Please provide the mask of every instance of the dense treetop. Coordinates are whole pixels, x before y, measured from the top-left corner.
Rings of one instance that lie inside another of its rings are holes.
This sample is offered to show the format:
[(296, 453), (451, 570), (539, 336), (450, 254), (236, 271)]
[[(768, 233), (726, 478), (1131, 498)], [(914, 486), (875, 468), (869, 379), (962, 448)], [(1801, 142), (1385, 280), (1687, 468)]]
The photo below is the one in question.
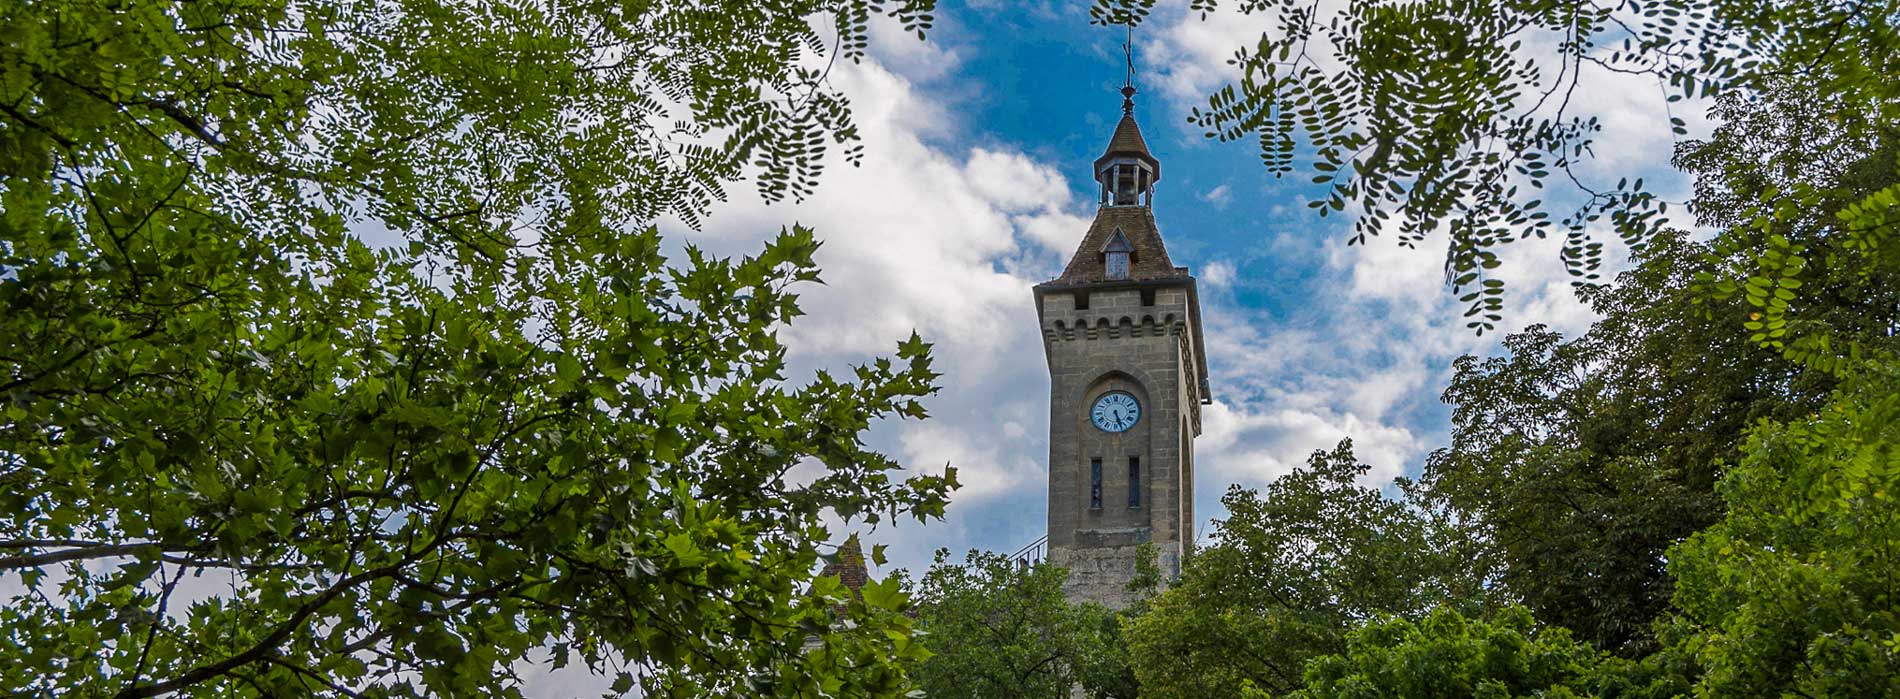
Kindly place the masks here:
[[(12, 6), (0, 27), (0, 533), (0, 574), (28, 589), (0, 611), (0, 686), (38, 696), (339, 696), (514, 695), (531, 664), (582, 662), (650, 695), (883, 696), (904, 692), (907, 617), (868, 610), (902, 606), (901, 594), (868, 599), (834, 617), (842, 590), (813, 580), (832, 514), (854, 521), (939, 517), (955, 475), (908, 475), (858, 439), (874, 418), (924, 416), (917, 399), (934, 391), (927, 344), (913, 337), (887, 357), (796, 386), (786, 382), (778, 327), (800, 315), (792, 285), (817, 279), (812, 231), (788, 228), (754, 257), (663, 259), (652, 220), (666, 213), (692, 220), (740, 176), (753, 176), (768, 199), (808, 194), (826, 148), (855, 146), (846, 100), (824, 82), (824, 61), (861, 55), (867, 23), (882, 14), (919, 33), (932, 22), (926, 2), (533, 3), (396, 1), (135, 2), (47, 0)], [(800, 463), (819, 467), (797, 486), (783, 476)]]

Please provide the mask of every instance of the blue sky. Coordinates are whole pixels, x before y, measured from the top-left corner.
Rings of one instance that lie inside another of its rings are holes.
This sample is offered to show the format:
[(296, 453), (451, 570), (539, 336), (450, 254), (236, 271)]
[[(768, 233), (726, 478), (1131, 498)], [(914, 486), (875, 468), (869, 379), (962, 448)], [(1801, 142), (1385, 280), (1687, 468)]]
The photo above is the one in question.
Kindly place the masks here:
[[(1089, 168), (1119, 115), (1123, 32), (1087, 24), (1085, 3), (946, 3), (927, 42), (876, 23), (868, 59), (834, 68), (830, 81), (851, 98), (867, 151), (861, 167), (831, 167), (814, 198), (799, 204), (762, 204), (745, 184), (697, 230), (668, 226), (675, 245), (689, 241), (726, 254), (746, 254), (781, 226), (795, 221), (817, 228), (826, 284), (803, 289), (807, 315), (784, 330), (797, 369), (836, 368), (889, 351), (914, 328), (935, 345), (943, 392), (928, 402), (932, 419), (878, 424), (870, 441), (917, 470), (956, 466), (964, 483), (944, 522), (881, 527), (868, 538), (891, 545), (892, 567), (922, 568), (935, 548), (1012, 550), (1044, 534), (1048, 382), (1029, 287), (1054, 276), (1082, 236), (1095, 207)], [(1441, 285), (1441, 239), (1420, 250), (1401, 249), (1389, 239), (1347, 247), (1341, 218), (1321, 219), (1304, 206), (1305, 176), (1274, 180), (1260, 167), (1251, 142), (1221, 143), (1205, 139), (1186, 119), (1190, 109), (1227, 79), (1226, 57), (1267, 27), (1264, 19), (1223, 15), (1204, 20), (1163, 7), (1136, 32), (1137, 116), (1164, 171), (1154, 206), (1172, 257), (1199, 276), (1215, 403), (1204, 410), (1204, 432), (1198, 441), (1197, 513), (1221, 517), (1218, 499), (1230, 484), (1260, 487), (1346, 436), (1353, 438), (1375, 484), (1420, 471), (1427, 453), (1446, 441), (1450, 411), (1437, 400), (1457, 356), (1495, 352), (1497, 336), (1475, 337), (1462, 326), (1462, 309)], [(1686, 185), (1666, 169), (1670, 143), (1659, 89), (1608, 75), (1586, 77), (1584, 88), (1606, 127), (1586, 176), (1642, 175), (1678, 196)], [(1512, 286), (1505, 331), (1540, 322), (1573, 333), (1587, 327), (1592, 317), (1573, 297), (1553, 246), (1535, 242), (1508, 249), (1503, 276)]]

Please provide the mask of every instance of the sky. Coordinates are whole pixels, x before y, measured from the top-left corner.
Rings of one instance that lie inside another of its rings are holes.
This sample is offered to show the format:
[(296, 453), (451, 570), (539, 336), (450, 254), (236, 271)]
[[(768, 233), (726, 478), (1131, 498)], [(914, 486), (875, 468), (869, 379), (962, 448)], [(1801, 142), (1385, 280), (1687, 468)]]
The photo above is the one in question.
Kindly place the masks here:
[[(866, 152), (860, 167), (830, 166), (815, 195), (802, 203), (766, 205), (744, 184), (696, 230), (676, 223), (664, 229), (675, 246), (690, 242), (723, 254), (751, 253), (783, 225), (798, 222), (817, 229), (825, 283), (802, 288), (806, 315), (784, 331), (796, 372), (836, 369), (892, 351), (914, 329), (933, 344), (942, 391), (927, 401), (930, 419), (880, 422), (868, 441), (912, 468), (930, 473), (954, 465), (962, 482), (943, 521), (857, 529), (871, 542), (888, 544), (891, 563), (873, 572), (926, 568), (935, 549), (1012, 552), (1045, 534), (1048, 378), (1030, 287), (1057, 275), (1085, 232), (1096, 207), (1091, 168), (1120, 116), (1124, 31), (1089, 25), (1085, 3), (990, 2), (944, 4), (927, 41), (876, 22), (867, 59), (833, 67), (830, 82), (850, 98)], [(1377, 237), (1362, 247), (1346, 245), (1347, 219), (1319, 217), (1304, 205), (1315, 190), (1303, 175), (1276, 180), (1260, 166), (1252, 141), (1222, 143), (1205, 138), (1186, 115), (1230, 77), (1233, 50), (1256, 41), (1267, 20), (1223, 14), (1206, 19), (1164, 6), (1135, 31), (1136, 115), (1163, 171), (1153, 206), (1172, 259), (1198, 277), (1212, 392), (1196, 447), (1198, 537), (1211, 537), (1228, 486), (1259, 487), (1303, 463), (1308, 455), (1350, 437), (1373, 485), (1420, 472), (1428, 453), (1447, 442), (1450, 410), (1438, 400), (1457, 356), (1495, 353), (1501, 334), (1539, 322), (1570, 334), (1586, 330), (1593, 316), (1574, 296), (1552, 240), (1510, 246), (1500, 276), (1512, 287), (1501, 332), (1478, 337), (1464, 327), (1463, 308), (1442, 284), (1442, 237), (1414, 251)], [(1623, 76), (1585, 73), (1582, 89), (1605, 126), (1586, 177), (1644, 176), (1667, 198), (1684, 199), (1687, 183), (1666, 166), (1671, 146), (1660, 87)], [(1692, 133), (1708, 127), (1691, 117)]]

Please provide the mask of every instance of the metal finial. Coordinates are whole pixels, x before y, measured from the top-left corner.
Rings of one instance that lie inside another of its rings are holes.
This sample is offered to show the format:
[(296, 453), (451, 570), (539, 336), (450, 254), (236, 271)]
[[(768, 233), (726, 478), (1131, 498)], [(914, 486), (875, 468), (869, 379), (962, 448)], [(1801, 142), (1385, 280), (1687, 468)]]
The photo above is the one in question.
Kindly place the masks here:
[(1125, 55), (1126, 66), (1125, 83), (1120, 93), (1124, 96), (1123, 111), (1125, 115), (1133, 115), (1133, 106), (1132, 96), (1137, 93), (1134, 86), (1135, 72), (1135, 66), (1133, 60), (1132, 23), (1127, 28), (1127, 38), (1123, 46)]

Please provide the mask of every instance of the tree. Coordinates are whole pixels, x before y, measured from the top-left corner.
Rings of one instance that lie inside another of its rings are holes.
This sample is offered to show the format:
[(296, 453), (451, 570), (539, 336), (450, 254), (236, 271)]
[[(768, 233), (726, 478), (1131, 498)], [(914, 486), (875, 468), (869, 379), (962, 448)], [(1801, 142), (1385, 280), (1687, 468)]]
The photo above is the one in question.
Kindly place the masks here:
[(1669, 590), (1662, 554), (1669, 546), (1720, 517), (1713, 483), (1750, 423), (1763, 417), (1792, 415), (1816, 405), (1831, 381), (1804, 377), (1800, 368), (1754, 346), (1735, 330), (1743, 304), (1726, 302), (1712, 318), (1690, 303), (1689, 281), (1706, 248), (1675, 236), (1660, 239), (1616, 285), (1585, 294), (1602, 320), (1573, 341), (1538, 326), (1506, 338), (1502, 358), (1461, 357), (1443, 399), (1454, 407), (1452, 442), (1429, 458), (1421, 483), (1480, 524), (1502, 564), (1502, 582), (1543, 621), (1570, 628), (1582, 639), (1633, 657), (1651, 651), (1648, 626), (1667, 606)]
[(1136, 546), (1134, 575), (1127, 584), (1127, 589), (1132, 595), (1128, 607), (1097, 614), (1099, 643), (1096, 652), (1082, 656), (1077, 665), (1080, 684), (1092, 699), (1139, 699), (1142, 695), (1140, 683), (1135, 673), (1130, 640), (1132, 624), (1149, 611), (1163, 581), (1158, 561), (1158, 550), (1151, 542)]
[(1112, 615), (1095, 604), (1069, 605), (1062, 590), (1067, 571), (1050, 565), (1021, 566), (1001, 555), (971, 550), (961, 564), (948, 563), (946, 550), (938, 550), (934, 564), (917, 584), (914, 595), (923, 644), (931, 655), (915, 667), (914, 676), (926, 696), (950, 699), (1065, 698), (1078, 683), (1082, 664), (1103, 654), (1104, 634)]
[[(1676, 161), (1697, 176), (1696, 212), (1724, 232), (1711, 244), (1695, 243), (1676, 231), (1657, 236), (1613, 286), (1585, 289), (1581, 296), (1601, 318), (1583, 336), (1567, 340), (1538, 327), (1505, 339), (1506, 357), (1460, 359), (1443, 399), (1454, 406), (1452, 444), (1431, 456), (1424, 484), (1481, 522), (1504, 561), (1504, 582), (1543, 622), (1569, 627), (1581, 638), (1632, 658), (1653, 650), (1651, 624), (1667, 607), (1672, 588), (1664, 563), (1668, 547), (1721, 518), (1721, 502), (1714, 487), (1724, 466), (1738, 457), (1748, 429), (1761, 419), (1786, 420), (1805, 415), (1825, 402), (1838, 381), (1831, 370), (1761, 344), (1762, 312), (1744, 293), (1717, 293), (1716, 278), (1735, 292), (1757, 263), (1754, 251), (1774, 235), (1816, 252), (1801, 281), (1773, 296), (1798, 312), (1809, 331), (1868, 353), (1893, 351), (1892, 328), (1900, 323), (1900, 266), (1880, 263), (1877, 251), (1858, 251), (1837, 228), (1842, 207), (1900, 181), (1893, 132), (1873, 129), (1851, 112), (1830, 108), (1827, 97), (1791, 86), (1759, 99), (1723, 98), (1720, 111), (1725, 121), (1709, 141), (1686, 144)], [(1771, 185), (1829, 193), (1823, 204), (1763, 231), (1750, 224), (1745, 204)]]
[(1471, 619), (1449, 609), (1436, 609), (1417, 622), (1391, 617), (1369, 623), (1349, 634), (1347, 653), (1316, 658), (1306, 666), (1306, 687), (1287, 696), (1291, 699), (1341, 699), (1361, 697), (1416, 699), (1475, 697), (1667, 697), (1683, 688), (1679, 681), (1648, 666), (1608, 656), (1586, 643), (1577, 642), (1561, 627), (1538, 628), (1528, 609), (1509, 606), (1490, 619)]
[(1859, 368), (1834, 400), (1813, 415), (1780, 424), (1766, 424), (1750, 437), (1746, 456), (1723, 478), (1721, 492), (1728, 509), (1722, 520), (1671, 550), (1670, 569), (1677, 577), (1675, 603), (1681, 610), (1677, 639), (1670, 648), (1700, 670), (1695, 690), (1706, 696), (1769, 697), (1893, 696), (1900, 693), (1900, 587), (1894, 576), (1900, 565), (1900, 379), (1893, 364), (1874, 361)]
[(1757, 94), (1724, 96), (1712, 112), (1725, 121), (1707, 140), (1681, 144), (1675, 165), (1696, 176), (1696, 194), (1691, 207), (1702, 224), (1719, 228), (1711, 268), (1698, 273), (1694, 286), (1702, 295), (1722, 300), (1741, 299), (1751, 311), (1742, 324), (1754, 342), (1780, 350), (1792, 360), (1830, 372), (1863, 351), (1892, 351), (1894, 330), (1900, 323), (1900, 259), (1890, 242), (1900, 231), (1890, 209), (1900, 190), (1900, 120), (1886, 119), (1862, 105), (1807, 85), (1784, 80)]
[[(26, 589), (0, 611), (0, 684), (34, 696), (516, 695), (517, 671), (549, 649), (555, 666), (581, 660), (649, 693), (884, 696), (903, 691), (904, 617), (852, 604), (849, 623), (832, 622), (836, 588), (813, 582), (830, 513), (852, 520), (939, 516), (955, 475), (909, 475), (858, 439), (874, 418), (925, 415), (917, 400), (934, 390), (927, 345), (915, 337), (852, 373), (788, 384), (777, 329), (800, 314), (791, 286), (816, 279), (814, 234), (794, 227), (751, 258), (718, 260), (689, 247), (671, 264), (650, 221), (666, 212), (692, 219), (732, 181), (751, 172), (769, 197), (809, 192), (824, 144), (852, 144), (848, 111), (812, 59), (860, 54), (869, 12), (889, 12), (918, 32), (930, 23), (928, 2), (656, 3), (287, 2), (190, 3), (60, 0), (12, 7), (0, 30), (0, 400), (0, 576)], [(799, 463), (822, 467), (804, 486), (783, 479)]]
[(1357, 483), (1368, 467), (1355, 461), (1349, 439), (1330, 452), (1314, 452), (1306, 467), (1279, 478), (1261, 492), (1233, 487), (1222, 500), (1231, 516), (1219, 524), (1217, 542), (1195, 551), (1178, 582), (1155, 598), (1150, 608), (1127, 626), (1128, 654), (1144, 698), (1239, 697), (1244, 683), (1277, 695), (1300, 687), (1304, 662), (1319, 655), (1340, 652), (1355, 621), (1383, 614), (1417, 615), (1448, 599), (1479, 609), (1485, 604), (1483, 558), (1473, 556), (1456, 524), (1425, 508), (1423, 501), (1401, 502)]
[(1893, 494), (1900, 481), (1900, 376), (1890, 363), (1875, 361), (1860, 365), (1833, 400), (1811, 415), (1786, 423), (1763, 422), (1749, 437), (1746, 457), (1723, 477), (1721, 492), (1727, 510), (1721, 520), (1671, 549), (1667, 555), (1676, 584), (1671, 615), (1658, 624), (1666, 647), (1637, 661), (1610, 656), (1553, 625), (1539, 628), (1528, 609), (1513, 607), (1489, 619), (1474, 619), (1445, 608), (1417, 623), (1396, 617), (1376, 621), (1350, 633), (1346, 652), (1314, 658), (1306, 666), (1305, 687), (1291, 695), (1295, 698), (1524, 696), (1663, 697), (1690, 695), (1732, 697), (1827, 697), (1890, 696), (1900, 693), (1900, 615), (1895, 614), (1896, 584), (1893, 573), (1900, 565), (1900, 509)]
[[(1356, 2), (1329, 6), (1298, 0), (1242, 0), (1240, 10), (1267, 17), (1275, 29), (1235, 50), (1240, 79), (1215, 91), (1191, 117), (1212, 139), (1257, 141), (1263, 165), (1278, 177), (1294, 173), (1297, 161), (1307, 161), (1313, 182), (1329, 189), (1309, 203), (1323, 215), (1354, 209), (1353, 244), (1386, 234), (1411, 247), (1432, 235), (1448, 235), (1447, 280), (1465, 303), (1471, 328), (1490, 331), (1501, 318), (1505, 286), (1488, 272), (1501, 263), (1495, 249), (1523, 239), (1563, 235), (1563, 263), (1580, 283), (1598, 282), (1605, 245), (1590, 232), (1594, 223), (1607, 222), (1624, 242), (1639, 248), (1663, 230), (1667, 205), (1636, 176), (1595, 182), (1576, 166), (1589, 159), (1601, 124), (1580, 84), (1586, 71), (1654, 84), (1669, 106), (1655, 118), (1679, 136), (1687, 132), (1676, 106), (1681, 99), (1756, 94), (1791, 78), (1854, 106), (1882, 124), (1900, 123), (1900, 87), (1889, 77), (1900, 73), (1900, 6), (1851, 0), (1780, 2), (1757, 0), (1457, 0)], [(1095, 0), (1096, 22), (1136, 23), (1148, 14), (1154, 0)], [(1897, 218), (1893, 201), (1871, 197), (1860, 202), (1879, 216)], [(1220, 4), (1215, 0), (1195, 0), (1190, 7), (1204, 18)]]

